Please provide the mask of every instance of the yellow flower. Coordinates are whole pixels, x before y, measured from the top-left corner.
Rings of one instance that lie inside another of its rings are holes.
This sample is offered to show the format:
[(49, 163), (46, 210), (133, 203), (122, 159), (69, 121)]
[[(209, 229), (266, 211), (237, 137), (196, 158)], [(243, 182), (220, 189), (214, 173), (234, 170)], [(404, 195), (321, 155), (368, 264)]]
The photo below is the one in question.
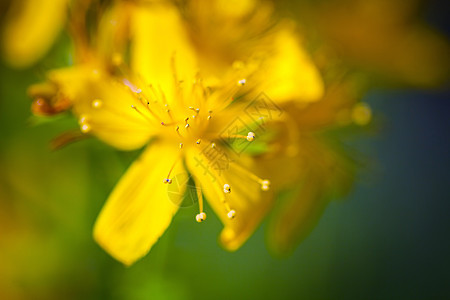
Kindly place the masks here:
[[(199, 212), (195, 219), (200, 222), (206, 219), (203, 203), (203, 195), (224, 224), (219, 242), (228, 250), (236, 250), (247, 240), (270, 208), (272, 196), (270, 178), (258, 176), (258, 161), (243, 149), (246, 145), (263, 137), (256, 134), (261, 127), (282, 121), (283, 115), (255, 117), (254, 101), (263, 90), (269, 97), (272, 108), (290, 101), (306, 104), (319, 100), (323, 93), (323, 86), (319, 73), (303, 50), (292, 25), (284, 22), (267, 27), (270, 10), (265, 6), (257, 6), (255, 1), (241, 2), (238, 11), (222, 10), (224, 1), (207, 2), (211, 9), (206, 11), (193, 0), (182, 15), (177, 8), (166, 2), (146, 3), (130, 10), (130, 70), (122, 63), (114, 73), (92, 60), (71, 68), (50, 72), (49, 77), (65, 96), (72, 99), (74, 113), (78, 116), (81, 131), (95, 136), (118, 149), (131, 150), (146, 146), (140, 158), (132, 165), (111, 194), (97, 220), (94, 230), (94, 238), (112, 256), (128, 266), (146, 254), (169, 225), (180, 204), (190, 176), (194, 182), (199, 204)], [(220, 40), (220, 51), (212, 51)], [(104, 26), (114, 26), (114, 22), (105, 22)], [(230, 26), (226, 31), (218, 31), (223, 26)], [(176, 192), (171, 188), (176, 184)]]

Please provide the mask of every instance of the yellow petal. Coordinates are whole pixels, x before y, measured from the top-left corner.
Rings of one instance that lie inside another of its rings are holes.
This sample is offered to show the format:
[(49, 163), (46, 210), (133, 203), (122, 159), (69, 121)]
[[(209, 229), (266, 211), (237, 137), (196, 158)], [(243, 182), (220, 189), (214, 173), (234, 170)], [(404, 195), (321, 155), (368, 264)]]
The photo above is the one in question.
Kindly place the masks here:
[(298, 243), (304, 239), (312, 230), (317, 223), (326, 206), (328, 203), (323, 196), (322, 191), (323, 187), (320, 181), (315, 181), (316, 178), (310, 178), (309, 180), (302, 183), (300, 188), (293, 193), (285, 195), (286, 199), (280, 198), (281, 202), (275, 211), (275, 217), (271, 219), (269, 226), (268, 237), (269, 247), (271, 251), (278, 255), (284, 255), (289, 254), (294, 250)]
[(168, 4), (155, 4), (142, 7), (137, 7), (132, 19), (131, 29), (132, 39), (131, 62), (133, 70), (142, 77), (145, 84), (151, 84), (157, 88), (161, 88), (165, 94), (167, 102), (171, 103), (174, 99), (175, 84), (175, 75), (178, 81), (187, 81), (189, 85), (197, 71), (195, 54), (191, 46), (181, 18), (176, 8)]
[[(80, 127), (87, 126), (85, 131), (95, 135), (103, 141), (117, 148), (124, 150), (131, 150), (139, 148), (145, 145), (153, 134), (156, 121), (150, 122), (150, 114), (145, 106), (136, 98), (125, 84), (115, 81), (107, 75), (101, 73), (100, 69), (97, 69), (87, 65), (53, 71), (49, 76), (50, 80), (58, 84), (63, 94), (72, 100), (75, 114), (80, 118)], [(132, 108), (132, 105), (136, 106), (139, 111)]]
[[(220, 236), (220, 242), (228, 251), (235, 251), (248, 239), (258, 226), (270, 207), (272, 196), (270, 191), (262, 192), (260, 184), (251, 179), (247, 173), (236, 167), (237, 163), (227, 165), (226, 160), (235, 158), (221, 156), (217, 158), (214, 153), (201, 152), (201, 150), (191, 149), (186, 155), (186, 164), (197, 185), (199, 185), (208, 202), (225, 226)], [(234, 219), (229, 219), (227, 215), (228, 211), (222, 201), (224, 197), (229, 204), (230, 208), (236, 211), (236, 215)], [(223, 190), (224, 183), (231, 185), (231, 193), (225, 194)], [(246, 165), (248, 161), (244, 163), (244, 157), (239, 162), (240, 165)]]
[[(276, 254), (283, 255), (290, 254), (301, 241), (307, 237), (319, 220), (320, 217), (327, 205), (332, 198), (341, 197), (346, 194), (350, 190), (354, 177), (354, 166), (348, 162), (345, 158), (338, 155), (334, 150), (330, 150), (330, 145), (321, 144), (315, 141), (312, 138), (301, 141), (302, 146), (301, 151), (298, 155), (304, 159), (298, 159), (296, 164), (284, 167), (289, 168), (300, 168), (301, 172), (293, 191), (283, 197), (278, 199), (278, 204), (269, 223), (268, 236), (269, 248)], [(298, 162), (302, 162), (301, 166)]]
[(302, 131), (310, 131), (318, 130), (335, 126), (341, 126), (350, 123), (350, 111), (357, 101), (359, 97), (357, 92), (358, 90), (357, 82), (353, 82), (348, 80), (329, 85), (323, 97), (320, 101), (312, 103), (307, 106), (290, 105), (285, 109), (297, 117), (295, 119), (297, 126)]
[(9, 14), (7, 18), (3, 39), (3, 50), (6, 60), (13, 66), (19, 68), (24, 68), (29, 66), (42, 57), (49, 49), (59, 34), (66, 21), (67, 0), (61, 0), (57, 1), (49, 0), (44, 0), (40, 1), (34, 0), (24, 0), (22, 1), (12, 1), (12, 6)]
[(104, 59), (107, 64), (119, 65), (123, 62), (124, 58), (121, 54), (126, 53), (126, 49), (129, 36), (129, 27), (130, 17), (133, 6), (131, 3), (124, 1), (116, 1), (112, 7), (104, 12), (98, 26), (98, 32), (96, 36), (97, 53), (97, 57)]
[(309, 16), (317, 15), (313, 19), (321, 34), (340, 56), (348, 60), (351, 65), (357, 64), (368, 71), (375, 72), (382, 76), (384, 80), (396, 81), (421, 87), (433, 87), (448, 82), (450, 60), (449, 57), (450, 45), (447, 38), (428, 26), (418, 18), (421, 6), (419, 1), (360, 0), (345, 1), (330, 1), (329, 5), (312, 6), (312, 11), (308, 11)]
[(264, 89), (267, 94), (272, 100), (280, 102), (292, 100), (306, 102), (317, 101), (322, 97), (324, 88), (322, 80), (319, 72), (301, 45), (293, 30), (289, 28), (282, 28), (276, 35), (274, 41), (275, 50), (272, 57), (265, 67), (264, 77), (267, 85)]
[[(169, 199), (168, 186), (163, 181), (177, 157), (179, 151), (178, 147), (173, 147), (157, 142), (149, 146), (139, 159), (133, 164), (117, 185), (104, 206), (96, 222), (94, 230), (94, 238), (109, 254), (126, 265), (130, 265), (140, 258), (147, 254), (152, 247), (170, 224), (173, 216), (178, 208), (177, 204), (184, 193), (185, 185), (180, 185), (178, 194), (172, 193)], [(186, 173), (179, 162), (174, 168), (171, 174), (174, 176)]]

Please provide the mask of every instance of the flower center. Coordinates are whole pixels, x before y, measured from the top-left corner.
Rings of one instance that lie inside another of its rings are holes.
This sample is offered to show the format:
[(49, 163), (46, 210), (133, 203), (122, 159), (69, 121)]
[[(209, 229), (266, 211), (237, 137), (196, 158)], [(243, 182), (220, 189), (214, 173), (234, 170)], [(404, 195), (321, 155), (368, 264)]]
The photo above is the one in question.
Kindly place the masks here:
[[(224, 129), (214, 121), (221, 116), (221, 110), (226, 110), (228, 105), (233, 101), (236, 94), (247, 82), (246, 78), (235, 80), (233, 84), (216, 94), (212, 93), (209, 88), (205, 88), (200, 80), (196, 80), (190, 87), (183, 88), (181, 81), (176, 84), (175, 99), (169, 102), (161, 88), (153, 86), (135, 86), (127, 78), (122, 81), (134, 98), (134, 102), (128, 107), (138, 115), (140, 121), (147, 122), (149, 130), (159, 139), (172, 143), (179, 148), (179, 154), (174, 159), (172, 165), (162, 180), (163, 184), (171, 184), (173, 176), (172, 172), (176, 165), (183, 162), (186, 147), (201, 147), (203, 153), (208, 153), (207, 149), (225, 151), (222, 141), (224, 137), (219, 135)], [(231, 208), (227, 199), (232, 191), (232, 186), (218, 173), (218, 179), (214, 186), (218, 195), (222, 195), (220, 200), (229, 219), (233, 219), (236, 215), (236, 211)], [(244, 176), (261, 185), (261, 191), (269, 190), (270, 180), (260, 178), (234, 161), (230, 161), (230, 167), (228, 171)], [(203, 194), (201, 188), (197, 186), (197, 195), (199, 206), (199, 212), (196, 216), (196, 221), (201, 222), (206, 219), (206, 214), (203, 209)], [(254, 141), (256, 137), (255, 133), (249, 131), (247, 135), (231, 134), (225, 138), (230, 139), (242, 139), (248, 142)], [(86, 133), (91, 130), (91, 124), (89, 118), (82, 115), (79, 120), (81, 131)], [(102, 99), (97, 99), (91, 102), (91, 106), (94, 110), (111, 109), (104, 107)], [(212, 158), (204, 154), (206, 159), (210, 162)], [(121, 112), (113, 112), (119, 114)]]

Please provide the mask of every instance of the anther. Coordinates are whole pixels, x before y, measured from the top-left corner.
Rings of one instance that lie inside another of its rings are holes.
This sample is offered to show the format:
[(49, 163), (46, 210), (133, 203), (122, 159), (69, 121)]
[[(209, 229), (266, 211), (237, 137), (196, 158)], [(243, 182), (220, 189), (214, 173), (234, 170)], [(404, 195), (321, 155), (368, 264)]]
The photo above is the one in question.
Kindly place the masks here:
[(87, 124), (82, 124), (81, 126), (81, 130), (83, 133), (87, 133), (91, 130), (91, 126)]
[(247, 136), (247, 140), (251, 142), (252, 141), (255, 139), (255, 134), (253, 132), (249, 132)]
[(233, 209), (231, 210), (227, 213), (227, 217), (230, 219), (233, 219), (235, 217), (236, 213), (237, 212)]
[(261, 189), (264, 191), (268, 191), (270, 187), (270, 181), (268, 180), (263, 180), (261, 183)]
[(245, 85), (246, 83), (246, 79), (242, 79), (238, 81), (238, 85), (241, 86)]
[(211, 145), (211, 149), (212, 147), (214, 149), (216, 146), (215, 142), (214, 144), (213, 142)]
[(196, 141), (197, 142), (195, 143), (199, 145), (201, 143), (201, 139), (199, 139)]
[(101, 100), (97, 99), (93, 101), (92, 102), (92, 107), (95, 108), (100, 108), (102, 105), (103, 104)]
[(172, 183), (172, 179), (166, 178), (165, 178), (163, 182), (163, 183), (167, 184), (171, 184)]
[(203, 212), (202, 212), (196, 215), (196, 221), (200, 223), (201, 222), (205, 221), (206, 219), (206, 214)]
[(228, 184), (224, 184), (224, 185), (223, 189), (224, 193), (231, 193), (231, 186)]
[(187, 124), (185, 126), (186, 129), (190, 126), (187, 122)]
[(180, 149), (183, 148), (183, 143), (180, 143), (179, 146)]
[(82, 115), (79, 120), (79, 122), (78, 122), (80, 126), (86, 123), (87, 121), (87, 117), (84, 115)]

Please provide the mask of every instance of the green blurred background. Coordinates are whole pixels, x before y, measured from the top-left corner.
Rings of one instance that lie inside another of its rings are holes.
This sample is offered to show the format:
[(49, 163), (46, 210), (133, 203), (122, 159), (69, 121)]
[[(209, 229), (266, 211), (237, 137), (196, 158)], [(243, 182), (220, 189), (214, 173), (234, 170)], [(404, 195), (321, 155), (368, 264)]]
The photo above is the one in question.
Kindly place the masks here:
[[(92, 226), (99, 211), (112, 188), (138, 153), (119, 152), (93, 139), (77, 143), (57, 151), (50, 151), (48, 142), (66, 129), (75, 128), (77, 121), (62, 117), (58, 122), (43, 122), (32, 117), (30, 111), (31, 100), (26, 96), (27, 86), (43, 79), (44, 70), (67, 61), (67, 37), (63, 35), (46, 58), (33, 68), (21, 71), (12, 70), (2, 64), (0, 70), (0, 299), (401, 299), (442, 299), (450, 297), (449, 186), (450, 152), (449, 89), (431, 92), (407, 89), (373, 90), (364, 98), (371, 106), (380, 129), (378, 133), (350, 143), (371, 166), (362, 172), (352, 194), (344, 201), (331, 203), (315, 229), (290, 257), (281, 259), (271, 257), (264, 246), (264, 228), (260, 229), (238, 252), (229, 253), (221, 249), (215, 241), (221, 228), (219, 220), (211, 214), (207, 224), (199, 224), (191, 219), (196, 212), (196, 207), (182, 208), (165, 234), (146, 257), (131, 267), (126, 268), (108, 256), (92, 239)], [(445, 20), (446, 12), (440, 9), (445, 2), (436, 1), (430, 8), (429, 21), (449, 32)]]

